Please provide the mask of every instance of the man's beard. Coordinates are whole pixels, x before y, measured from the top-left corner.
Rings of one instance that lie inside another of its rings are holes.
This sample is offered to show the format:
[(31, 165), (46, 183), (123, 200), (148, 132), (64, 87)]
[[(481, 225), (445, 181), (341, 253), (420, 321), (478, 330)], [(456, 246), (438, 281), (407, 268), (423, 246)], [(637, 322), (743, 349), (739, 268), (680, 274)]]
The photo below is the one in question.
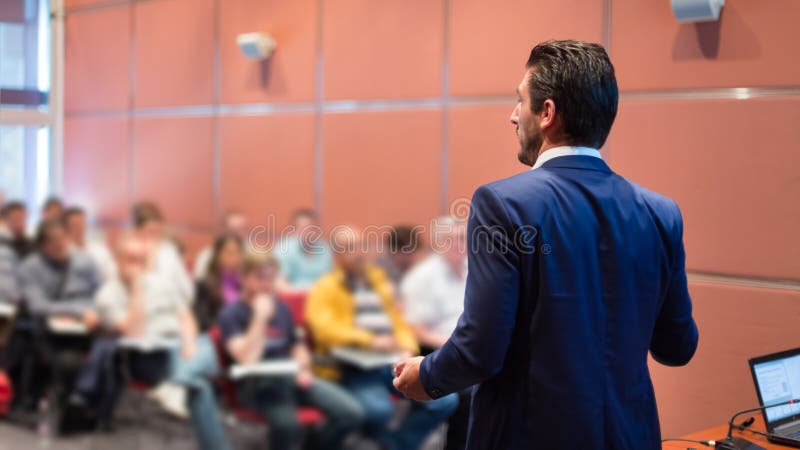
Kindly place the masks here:
[(533, 134), (523, 139), (522, 137), (519, 138), (520, 144), (520, 148), (518, 154), (518, 160), (522, 163), (528, 166), (533, 166), (538, 158), (538, 155), (543, 142), (543, 136), (540, 130), (536, 130)]

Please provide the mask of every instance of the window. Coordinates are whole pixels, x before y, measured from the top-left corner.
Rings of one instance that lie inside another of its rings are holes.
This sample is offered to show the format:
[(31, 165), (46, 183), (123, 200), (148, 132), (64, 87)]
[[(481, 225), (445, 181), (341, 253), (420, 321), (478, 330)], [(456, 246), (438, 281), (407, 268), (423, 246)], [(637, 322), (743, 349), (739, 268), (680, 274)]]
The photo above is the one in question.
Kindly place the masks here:
[(60, 158), (60, 143), (53, 139), (53, 130), (61, 126), (61, 107), (53, 101), (51, 89), (51, 73), (54, 73), (51, 46), (56, 41), (51, 34), (50, 0), (0, 0), (0, 189), (7, 199), (22, 200), (28, 205), (34, 220), (44, 198), (56, 191), (54, 167), (54, 159)]

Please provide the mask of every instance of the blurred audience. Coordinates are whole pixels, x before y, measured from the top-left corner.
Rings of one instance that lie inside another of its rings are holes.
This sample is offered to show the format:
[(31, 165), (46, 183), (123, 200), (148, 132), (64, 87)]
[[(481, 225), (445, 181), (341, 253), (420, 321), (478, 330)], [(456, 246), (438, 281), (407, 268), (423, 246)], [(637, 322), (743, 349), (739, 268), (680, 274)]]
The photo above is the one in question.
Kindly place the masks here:
[(279, 261), (283, 278), (290, 288), (296, 290), (307, 290), (321, 277), (331, 270), (333, 263), (330, 249), (327, 243), (322, 237), (322, 230), (319, 225), (316, 213), (309, 209), (299, 209), (292, 216), (292, 223), (293, 233), (285, 238), (277, 244), (275, 254)]
[(240, 236), (236, 234), (225, 234), (216, 238), (212, 248), (208, 269), (203, 277), (197, 283), (195, 301), (193, 307), (195, 316), (201, 330), (206, 331), (215, 324), (219, 311), (225, 306), (233, 303), (240, 299), (242, 290), (241, 273), (241, 268), (244, 251), (244, 245)]
[[(426, 355), (444, 345), (454, 330), (462, 312), (466, 285), (467, 266), (466, 249), (466, 223), (451, 217), (440, 217), (434, 223), (431, 244), (433, 248), (431, 254), (412, 268), (403, 279), (400, 285), (400, 291), (404, 301), (404, 314), (421, 346), (422, 354)], [(446, 450), (465, 449), (471, 398), (471, 388), (459, 393), (459, 407), (449, 421), (446, 445)]]
[(300, 368), (295, 375), (250, 377), (239, 383), (237, 390), (240, 403), (263, 415), (270, 425), (268, 449), (291, 449), (298, 443), (300, 430), (297, 415), (297, 405), (316, 407), (324, 413), (326, 418), (323, 426), (317, 429), (307, 442), (306, 449), (339, 449), (348, 432), (359, 426), (364, 419), (364, 412), (361, 406), (346, 390), (331, 382), (316, 378), (311, 371), (311, 354), (297, 331), (289, 309), (275, 293), (275, 281), (277, 273), (277, 263), (274, 259), (260, 260), (250, 256), (245, 262), (243, 272), (244, 289), (241, 300), (226, 306), (220, 314), (219, 323), (226, 351), (229, 358), (239, 365), (250, 365), (269, 360), (292, 359)]
[[(314, 285), (309, 294), (306, 312), (317, 351), (321, 357), (331, 357), (330, 351), (336, 347), (352, 347), (395, 355), (402, 357), (418, 353), (418, 345), (412, 330), (397, 310), (388, 278), (381, 269), (366, 263), (364, 254), (366, 250), (360, 231), (350, 227), (338, 227), (332, 238), (332, 245), (335, 250), (336, 268)], [(388, 426), (394, 412), (392, 397), (397, 392), (392, 385), (392, 367), (388, 365), (366, 371), (353, 366), (339, 367), (329, 363), (318, 368), (320, 374), (339, 379), (366, 411), (366, 431), (390, 449), (417, 449), (430, 432), (450, 416), (457, 406), (457, 396), (451, 395), (425, 403), (415, 402), (400, 426), (392, 430)]]
[[(274, 258), (246, 256), (247, 220), (234, 209), (222, 215), (218, 237), (196, 256), (192, 278), (177, 243), (167, 235), (163, 213), (154, 202), (138, 202), (132, 210), (133, 229), (123, 235), (111, 253), (103, 238), (89, 232), (86, 212), (79, 207), (65, 208), (61, 200), (51, 196), (43, 206), (35, 241), (27, 238), (27, 206), (11, 200), (0, 208), (0, 303), (15, 306), (0, 310), (0, 369), (8, 369), (23, 398), (34, 405), (52, 389), (67, 399), (59, 414), (77, 417), (81, 411), (107, 425), (121, 393), (131, 379), (152, 387), (151, 395), (171, 411), (186, 410), (200, 449), (229, 449), (211, 381), (219, 370), (214, 347), (205, 331), (220, 328), (226, 360), (242, 366), (294, 361), (298, 369), (285, 376), (255, 376), (236, 383), (239, 402), (265, 418), (269, 425), (269, 449), (289, 449), (301, 442), (297, 411), (301, 405), (320, 409), (326, 418), (305, 441), (308, 448), (339, 449), (348, 433), (359, 428), (388, 449), (414, 450), (457, 409), (458, 399), (454, 394), (428, 403), (413, 403), (398, 425), (390, 427), (398, 394), (392, 386), (391, 365), (368, 370), (332, 357), (332, 349), (342, 347), (392, 359), (438, 348), (448, 338), (461, 312), (466, 271), (464, 224), (451, 218), (438, 218), (436, 227), (450, 248), (435, 248), (432, 254), (420, 250), (420, 229), (405, 224), (393, 227), (373, 265), (368, 262), (365, 236), (354, 227), (337, 227), (330, 243), (323, 239), (315, 211), (300, 208), (291, 216), (292, 233), (277, 244)], [(305, 297), (305, 313), (315, 345), (315, 376), (310, 351), (281, 294)], [(461, 414), (469, 396), (462, 394), (460, 411), (451, 419), (447, 449), (463, 448), (466, 423)], [(7, 356), (2, 352), (10, 333)], [(395, 301), (404, 298), (403, 312)]]
[(116, 276), (116, 263), (110, 251), (103, 238), (89, 238), (87, 231), (87, 221), (85, 211), (79, 207), (71, 207), (65, 209), (61, 217), (68, 235), (71, 241), (72, 245), (88, 254), (92, 259), (100, 272), (103, 280), (107, 280)]
[(188, 272), (182, 257), (180, 249), (173, 240), (168, 237), (165, 232), (164, 219), (160, 209), (157, 205), (151, 202), (140, 202), (133, 206), (133, 220), (135, 233), (145, 247), (148, 261), (148, 270), (158, 273), (175, 286), (179, 295), (188, 306), (194, 300), (194, 283)]
[(376, 259), (375, 264), (383, 270), (395, 287), (399, 286), (403, 277), (418, 259), (420, 252), (419, 229), (409, 225), (397, 225), (392, 227), (389, 233), (385, 238), (382, 251)]
[(140, 233), (124, 236), (117, 249), (119, 276), (106, 282), (97, 295), (96, 304), (104, 325), (132, 343), (126, 347), (126, 371), (131, 378), (152, 385), (157, 385), (167, 380), (185, 387), (188, 392), (186, 402), (195, 434), (200, 448), (211, 450), (227, 449), (228, 447), (217, 410), (214, 392), (207, 378), (216, 374), (217, 366), (215, 351), (207, 335), (198, 335), (197, 325), (185, 300), (174, 282), (160, 272), (148, 270), (147, 263), (150, 256), (152, 242), (147, 242)]
[(27, 235), (27, 209), (23, 202), (11, 201), (3, 205), (0, 211), (0, 216), (4, 225), (4, 232), (0, 237), (0, 241), (4, 242), (11, 247), (19, 260), (23, 259), (35, 249), (35, 244)]
[[(224, 213), (220, 221), (218, 235), (231, 235), (238, 236), (241, 241), (246, 244), (248, 236), (249, 230), (247, 219), (240, 211), (232, 209)], [(195, 259), (193, 271), (194, 278), (198, 281), (204, 279), (208, 271), (212, 261), (212, 256), (214, 248), (212, 244), (200, 250)]]

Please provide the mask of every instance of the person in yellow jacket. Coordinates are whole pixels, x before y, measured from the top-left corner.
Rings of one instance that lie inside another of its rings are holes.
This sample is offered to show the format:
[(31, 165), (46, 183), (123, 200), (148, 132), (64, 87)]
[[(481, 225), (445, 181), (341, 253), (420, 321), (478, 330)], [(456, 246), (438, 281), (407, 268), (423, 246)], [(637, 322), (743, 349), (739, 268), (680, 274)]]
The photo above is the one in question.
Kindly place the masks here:
[[(418, 344), (411, 329), (395, 306), (391, 284), (382, 270), (367, 263), (365, 256), (367, 243), (363, 242), (361, 232), (353, 227), (338, 227), (330, 241), (336, 266), (331, 273), (318, 280), (309, 292), (306, 308), (306, 316), (317, 354), (322, 359), (330, 360), (330, 349), (337, 347), (350, 347), (406, 356), (418, 354)], [(392, 394), (398, 395), (392, 384), (392, 367), (388, 365), (375, 369), (364, 370), (350, 365), (329, 363), (317, 366), (319, 376), (338, 379), (365, 408), (367, 420), (366, 431), (391, 450), (411, 450), (419, 448), (427, 435), (452, 414), (457, 406), (458, 400), (454, 394), (429, 402), (414, 402), (412, 409), (397, 429), (389, 430), (387, 426), (393, 414)]]

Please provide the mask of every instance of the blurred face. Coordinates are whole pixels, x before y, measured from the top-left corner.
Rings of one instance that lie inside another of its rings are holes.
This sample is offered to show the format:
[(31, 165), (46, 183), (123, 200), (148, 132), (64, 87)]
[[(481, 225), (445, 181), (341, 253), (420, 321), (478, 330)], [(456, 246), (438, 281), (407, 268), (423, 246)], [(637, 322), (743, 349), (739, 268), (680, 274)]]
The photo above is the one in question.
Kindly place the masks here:
[(264, 264), (258, 270), (253, 270), (246, 274), (243, 279), (243, 288), (246, 299), (252, 299), (256, 296), (262, 294), (271, 294), (274, 290), (274, 284), (277, 273), (277, 269), (275, 265), (269, 264)]
[(297, 235), (300, 242), (305, 249), (309, 249), (319, 242), (319, 240), (322, 236), (322, 231), (318, 226), (315, 220), (309, 217), (300, 217), (295, 222), (295, 226), (297, 231)]
[(416, 260), (416, 252), (409, 252), (399, 251), (392, 254), (392, 258), (395, 265), (404, 271), (412, 266)]
[(531, 74), (531, 70), (527, 70), (517, 89), (517, 104), (511, 115), (510, 120), (515, 127), (516, 133), (520, 146), (518, 153), (518, 158), (520, 162), (529, 166), (534, 165), (543, 142), (544, 138), (539, 122), (539, 116), (533, 112), (531, 105), (529, 86), (529, 82)]
[(60, 217), (63, 212), (63, 208), (61, 204), (56, 202), (47, 204), (42, 212), (42, 220), (48, 220)]
[(234, 234), (242, 238), (246, 238), (248, 233), (248, 226), (246, 218), (240, 214), (233, 214), (226, 218), (225, 226), (226, 230), (224, 230), (228, 233)]
[(448, 234), (447, 237), (449, 243), (442, 255), (450, 265), (455, 266), (462, 264), (466, 255), (466, 226), (462, 223), (456, 223)]
[(139, 239), (128, 239), (122, 245), (118, 252), (117, 258), (117, 262), (122, 279), (127, 281), (132, 279), (145, 271), (147, 262), (147, 254), (145, 245)]
[(362, 241), (362, 237), (359, 231), (348, 227), (337, 231), (332, 237), (333, 241), (331, 245), (334, 251), (336, 264), (343, 270), (348, 273), (356, 273), (363, 269), (366, 261), (366, 254), (367, 252), (366, 243)]
[(67, 234), (64, 228), (59, 226), (49, 230), (41, 248), (43, 253), (49, 258), (56, 261), (66, 261), (69, 256), (69, 248), (70, 242)]
[(142, 238), (152, 242), (158, 241), (162, 239), (164, 234), (163, 228), (163, 223), (159, 221), (155, 220), (150, 220), (140, 226), (138, 230), (139, 233)]
[(84, 214), (73, 214), (69, 216), (66, 222), (67, 231), (70, 237), (74, 242), (81, 243), (85, 235), (86, 225), (86, 218)]
[(19, 236), (24, 234), (26, 229), (27, 219), (27, 214), (26, 210), (22, 209), (17, 209), (10, 212), (9, 213), (6, 220), (6, 223), (9, 229), (15, 236)]
[(224, 271), (235, 271), (239, 269), (242, 259), (242, 250), (238, 243), (232, 239), (226, 241), (226, 242), (221, 249), (218, 258), (219, 268)]
[(312, 217), (306, 216), (300, 216), (295, 219), (294, 224), (295, 229), (297, 234), (300, 235), (307, 229), (312, 226), (316, 224)]

